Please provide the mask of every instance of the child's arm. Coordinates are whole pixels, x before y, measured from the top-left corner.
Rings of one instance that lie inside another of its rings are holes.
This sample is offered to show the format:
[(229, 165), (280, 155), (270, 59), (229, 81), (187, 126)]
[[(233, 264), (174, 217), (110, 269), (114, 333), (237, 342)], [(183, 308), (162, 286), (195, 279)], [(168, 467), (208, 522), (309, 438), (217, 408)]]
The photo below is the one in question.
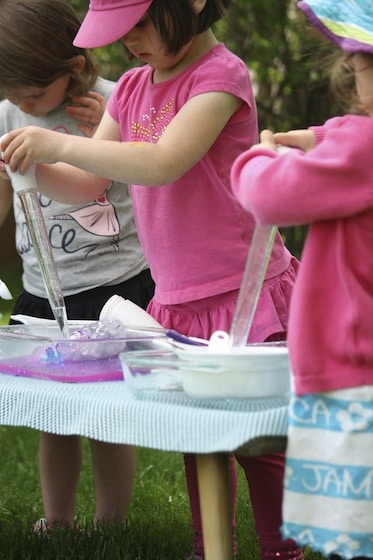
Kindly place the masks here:
[(120, 142), (120, 134), (119, 125), (106, 111), (97, 131), (92, 139), (63, 134), (34, 127), (29, 127), (10, 132), (2, 144), (6, 160), (14, 172), (17, 168), (24, 173), (32, 163), (47, 163), (64, 162), (91, 173), (83, 173), (66, 166), (37, 166), (38, 189), (50, 198), (69, 203), (81, 203), (95, 199), (106, 189), (109, 180), (151, 186), (160, 186), (174, 181), (182, 176), (206, 154), (234, 113), (240, 108), (242, 101), (233, 95), (220, 92), (209, 92), (192, 97), (176, 115), (163, 133), (158, 143), (128, 142)]
[(66, 107), (67, 114), (80, 122), (78, 128), (85, 136), (92, 137), (97, 128), (97, 127), (101, 120), (106, 107), (106, 99), (101, 94), (91, 91), (86, 96), (78, 97), (73, 97), (71, 101), (73, 104)]
[[(312, 127), (308, 134), (299, 136), (296, 144), (306, 150), (293, 149), (282, 155), (277, 153), (267, 145), (259, 144), (240, 155), (232, 165), (231, 178), (233, 192), (244, 208), (251, 212), (259, 224), (285, 226), (312, 223), (316, 221), (343, 218), (365, 211), (373, 206), (372, 172), (369, 164), (373, 133), (371, 119), (359, 118), (359, 126), (353, 116), (342, 120), (338, 118), (331, 119), (322, 127)], [(312, 150), (310, 140), (315, 142), (315, 146)], [(295, 133), (291, 135), (295, 145)], [(280, 138), (285, 141), (286, 134)], [(275, 134), (276, 143), (279, 137)]]

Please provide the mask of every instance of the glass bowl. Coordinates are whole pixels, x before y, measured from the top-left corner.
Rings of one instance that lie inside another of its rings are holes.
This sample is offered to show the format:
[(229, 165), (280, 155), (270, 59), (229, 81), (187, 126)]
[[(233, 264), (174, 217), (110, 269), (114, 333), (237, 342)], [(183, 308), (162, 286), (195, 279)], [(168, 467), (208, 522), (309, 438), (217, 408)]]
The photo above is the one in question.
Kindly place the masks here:
[(69, 321), (70, 338), (63, 338), (58, 327), (53, 325), (13, 325), (0, 327), (0, 372), (6, 374), (65, 382), (89, 382), (123, 380), (123, 372), (119, 356), (120, 352), (151, 348), (150, 341), (157, 337), (162, 338), (166, 336), (160, 332), (156, 334), (142, 329), (127, 329), (122, 325), (108, 329), (106, 323), (93, 321), (81, 323), (77, 321)]
[(229, 352), (213, 352), (206, 347), (191, 346), (182, 348), (171, 341), (159, 340), (152, 343), (153, 349), (126, 351), (120, 354), (125, 379), (135, 392), (150, 389), (170, 389), (181, 388), (191, 397), (204, 399), (241, 398), (264, 398), (283, 395), (290, 391), (290, 372), (287, 346), (283, 344), (254, 344)]

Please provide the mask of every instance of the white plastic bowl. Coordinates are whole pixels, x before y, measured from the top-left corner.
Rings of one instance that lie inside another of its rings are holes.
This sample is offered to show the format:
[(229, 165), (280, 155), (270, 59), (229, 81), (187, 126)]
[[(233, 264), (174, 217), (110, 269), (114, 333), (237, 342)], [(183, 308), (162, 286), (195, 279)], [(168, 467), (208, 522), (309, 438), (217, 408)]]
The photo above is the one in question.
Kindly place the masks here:
[(255, 345), (247, 346), (242, 349), (231, 352), (214, 353), (203, 347), (179, 348), (162, 340), (154, 342), (153, 350), (125, 352), (120, 354), (125, 379), (135, 392), (139, 391), (180, 387), (190, 396), (194, 398), (212, 399), (235, 398), (263, 398), (283, 395), (290, 391), (290, 376), (287, 346)]
[(235, 351), (223, 353), (213, 353), (207, 350), (203, 352), (178, 352), (178, 356), (184, 362), (182, 379), (184, 391), (195, 398), (263, 398), (286, 394), (290, 389), (290, 372), (287, 347), (281, 347), (252, 345)]

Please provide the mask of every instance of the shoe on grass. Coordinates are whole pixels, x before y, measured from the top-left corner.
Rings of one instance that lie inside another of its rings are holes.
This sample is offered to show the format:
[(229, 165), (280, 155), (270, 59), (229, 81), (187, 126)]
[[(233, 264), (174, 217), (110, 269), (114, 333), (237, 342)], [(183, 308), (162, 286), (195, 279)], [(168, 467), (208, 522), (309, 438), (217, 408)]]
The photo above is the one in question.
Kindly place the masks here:
[(71, 530), (77, 535), (80, 531), (80, 527), (76, 524), (72, 527), (68, 524), (61, 525), (56, 522), (50, 524), (46, 518), (39, 518), (34, 524), (33, 528), (33, 532), (42, 535), (49, 535), (52, 531), (56, 529), (65, 530)]
[(50, 532), (52, 528), (48, 527), (48, 523), (46, 518), (40, 518), (34, 523), (33, 528), (33, 532), (35, 533), (42, 534), (46, 534)]

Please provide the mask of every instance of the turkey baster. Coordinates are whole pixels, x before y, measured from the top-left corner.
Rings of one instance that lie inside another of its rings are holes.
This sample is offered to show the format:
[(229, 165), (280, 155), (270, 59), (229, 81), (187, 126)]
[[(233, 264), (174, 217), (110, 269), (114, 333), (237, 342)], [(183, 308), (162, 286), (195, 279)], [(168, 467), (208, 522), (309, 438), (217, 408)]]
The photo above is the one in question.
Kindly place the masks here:
[[(63, 336), (68, 338), (69, 332), (67, 316), (65, 304), (60, 282), (47, 233), (43, 216), (41, 210), (40, 203), (36, 188), (35, 169), (34, 164), (23, 176), (17, 171), (11, 172), (9, 165), (5, 165), (7, 173), (11, 180), (13, 189), (20, 198), (26, 221), (42, 275), (51, 309)], [(1, 137), (0, 141), (5, 138), (6, 134)]]

